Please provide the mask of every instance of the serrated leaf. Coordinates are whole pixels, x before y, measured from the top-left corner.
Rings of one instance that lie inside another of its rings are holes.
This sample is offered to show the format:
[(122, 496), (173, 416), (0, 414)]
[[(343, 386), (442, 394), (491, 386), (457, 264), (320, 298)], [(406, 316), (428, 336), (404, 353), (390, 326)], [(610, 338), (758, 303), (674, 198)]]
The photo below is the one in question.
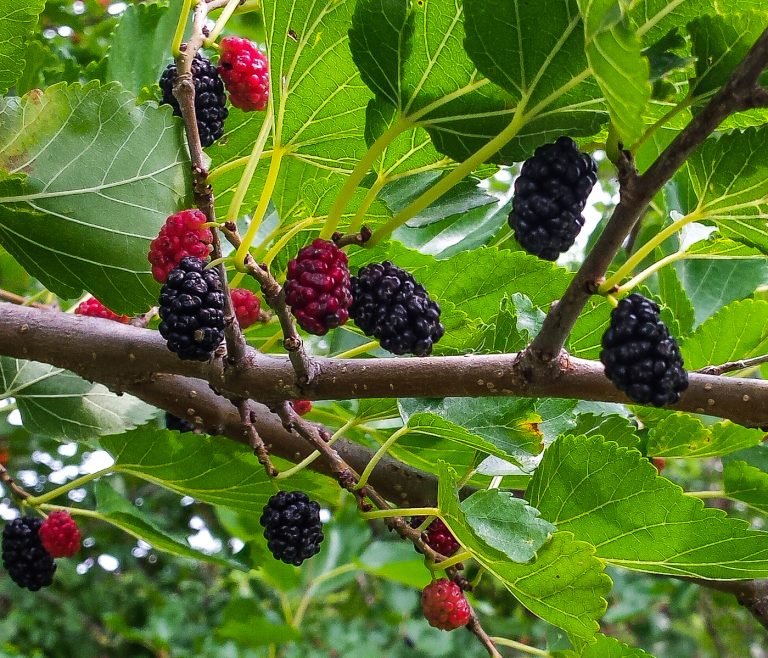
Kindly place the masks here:
[(503, 583), (506, 588), (530, 611), (576, 637), (592, 638), (599, 627), (597, 621), (606, 609), (605, 597), (610, 590), (611, 583), (600, 560), (594, 558), (594, 548), (583, 542), (575, 541), (571, 533), (556, 532), (539, 550), (532, 564), (517, 564), (476, 537), (470, 528), (459, 505), (455, 473), (440, 461), (438, 500), (442, 518), (463, 548), (470, 551), (478, 562)]
[(721, 421), (712, 425), (706, 426), (696, 417), (685, 413), (648, 410), (638, 410), (638, 414), (649, 427), (647, 443), (647, 454), (659, 457), (677, 457), (702, 458), (726, 455), (758, 444), (763, 439), (763, 433), (759, 430), (747, 428), (728, 421)]
[(106, 60), (105, 80), (118, 82), (135, 96), (139, 95), (145, 87), (156, 85), (165, 67), (171, 60), (169, 45), (172, 42), (182, 5), (178, 3), (172, 3), (168, 6), (158, 3), (140, 3), (128, 5), (111, 37), (110, 47)]
[(724, 490), (727, 497), (742, 502), (764, 514), (768, 514), (768, 473), (746, 462), (734, 460), (726, 462), (723, 472)]
[(695, 318), (694, 309), (683, 287), (676, 270), (671, 267), (663, 267), (658, 274), (659, 295), (664, 307), (670, 310), (679, 328), (678, 337), (688, 335), (693, 329)]
[(38, 15), (42, 12), (45, 6), (45, 0), (27, 0), (23, 2), (16, 0), (0, 0), (0, 95), (4, 94), (18, 79), (24, 69), (24, 56), (26, 40), (37, 22)]
[(476, 536), (490, 546), (504, 554), (513, 562), (524, 563), (534, 559), (538, 551), (556, 530), (555, 526), (540, 517), (538, 510), (528, 505), (524, 500), (517, 498), (510, 492), (491, 489), (476, 492), (460, 503), (460, 507), (466, 521)]
[(613, 414), (601, 416), (589, 413), (578, 415), (577, 420), (570, 433), (577, 436), (595, 437), (599, 436), (616, 443), (620, 446), (630, 448), (639, 449), (641, 441), (637, 434), (638, 428), (628, 416), (621, 416)]
[(701, 500), (685, 495), (679, 486), (660, 476), (650, 462), (640, 453), (600, 439), (568, 436), (560, 439), (549, 447), (529, 486), (526, 497), (547, 519), (556, 524), (559, 530), (571, 532), (578, 538), (595, 546), (598, 556), (614, 565), (644, 572), (722, 580), (761, 578), (768, 576), (768, 533), (750, 530), (748, 524), (740, 519), (730, 518), (721, 510), (705, 508)]
[(94, 486), (94, 492), (96, 499), (96, 507), (102, 519), (136, 538), (144, 541), (159, 551), (201, 562), (207, 562), (248, 572), (249, 567), (235, 559), (218, 557), (197, 550), (191, 547), (184, 538), (161, 528), (147, 515), (124, 498), (104, 479), (100, 479)]
[(568, 650), (553, 654), (558, 658), (654, 658), (651, 655), (641, 649), (632, 647), (614, 638), (600, 634), (597, 634), (595, 643), (585, 644), (578, 650)]
[(756, 300), (746, 300), (729, 304), (705, 322), (692, 334), (681, 343), (681, 350), (687, 369), (696, 370), (708, 365), (717, 365), (763, 355), (768, 353), (768, 302)]
[(675, 177), (683, 212), (693, 215), (697, 221), (716, 225), (723, 236), (759, 249), (768, 254), (768, 159), (765, 154), (768, 150), (768, 128), (751, 128), (743, 132), (733, 132), (706, 140), (687, 161)]
[(183, 537), (162, 528), (151, 518), (122, 497), (102, 478), (94, 486), (97, 510), (100, 515), (100, 519), (149, 544), (156, 550), (200, 562), (206, 562), (231, 569), (249, 571), (249, 566), (234, 558), (224, 558), (202, 552), (191, 547)]
[[(137, 476), (183, 495), (205, 502), (252, 514), (259, 514), (270, 496), (276, 492), (274, 481), (267, 476), (249, 448), (220, 437), (210, 437), (187, 433), (182, 436), (177, 432), (143, 429), (103, 438), (100, 445), (115, 458), (114, 471)], [(285, 483), (290, 488), (303, 490), (317, 498), (328, 500), (335, 496), (336, 486), (300, 472)]]
[(649, 63), (643, 54), (640, 40), (627, 16), (625, 6), (612, 0), (578, 0), (585, 31), (585, 51), (590, 68), (605, 97), (612, 123), (622, 143), (631, 144), (640, 136), (643, 128), (641, 116), (651, 94)]
[(526, 398), (444, 398), (442, 399), (400, 399), (399, 406), (403, 417), (411, 427), (423, 415), (439, 417), (473, 435), (481, 438), (496, 447), (497, 451), (488, 453), (502, 458), (511, 457), (517, 461), (538, 453), (543, 449), (543, 437), (537, 425), (542, 419), (535, 410), (535, 400)]
[(178, 119), (172, 118), (170, 108), (146, 104), (136, 107), (132, 96), (115, 85), (88, 84), (84, 86), (57, 84), (43, 92), (33, 91), (23, 98), (0, 99), (0, 242), (49, 289), (66, 298), (78, 297), (86, 289), (118, 313), (140, 313), (156, 302), (159, 287), (152, 278), (146, 255), (150, 244), (168, 215), (189, 203), (189, 162)]
[(156, 413), (156, 409), (127, 394), (119, 396), (109, 391), (105, 386), (88, 382), (68, 371), (46, 364), (0, 356), (0, 399), (12, 397), (16, 400), (25, 428), (31, 432), (59, 439), (86, 441), (108, 434), (119, 434), (149, 421)]

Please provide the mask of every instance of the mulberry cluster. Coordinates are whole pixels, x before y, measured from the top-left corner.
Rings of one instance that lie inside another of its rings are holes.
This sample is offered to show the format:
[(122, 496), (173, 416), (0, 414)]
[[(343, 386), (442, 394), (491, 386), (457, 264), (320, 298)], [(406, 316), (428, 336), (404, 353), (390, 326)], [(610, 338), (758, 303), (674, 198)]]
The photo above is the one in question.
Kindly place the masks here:
[(25, 516), (12, 520), (4, 527), (2, 535), (2, 557), (4, 566), (13, 581), (19, 586), (34, 591), (51, 585), (56, 568), (53, 558), (43, 545), (39, 533), (43, 520), (38, 518)]
[(523, 165), (514, 186), (513, 208), (508, 220), (517, 240), (526, 251), (543, 259), (553, 261), (572, 246), (584, 223), (582, 212), (589, 194), (597, 179), (597, 169), (594, 160), (587, 154), (579, 151), (574, 141), (567, 137), (561, 137), (554, 143), (541, 146)]
[(226, 86), (232, 105), (245, 111), (264, 110), (267, 106), (269, 95), (269, 65), (266, 56), (249, 40), (233, 36), (229, 36), (220, 41), (221, 52), (218, 64), (218, 70)]
[(659, 407), (676, 403), (688, 385), (688, 378), (677, 342), (669, 333), (668, 329), (660, 318), (658, 305), (638, 294), (633, 294), (619, 302), (618, 306), (612, 310), (609, 327), (603, 335), (600, 359), (605, 367), (605, 374), (619, 390), (624, 391), (632, 401), (642, 404), (652, 404)]
[[(195, 90), (195, 109), (197, 126), (202, 146), (206, 147), (211, 145), (224, 134), (224, 122), (228, 115), (224, 85), (216, 67), (205, 57), (198, 52), (192, 62), (192, 74)], [(182, 116), (179, 104), (173, 94), (173, 86), (177, 73), (176, 63), (172, 63), (166, 68), (161, 77), (159, 83), (162, 93), (162, 104), (169, 104), (173, 109), (174, 116)]]
[(433, 582), (422, 591), (422, 609), (425, 617), (431, 626), (444, 630), (453, 630), (466, 625), (471, 619), (471, 608), (461, 588), (455, 583), (447, 579), (440, 579)]
[(351, 278), (352, 292), (352, 303), (349, 315), (365, 334), (379, 340), (382, 348), (398, 355), (411, 353), (417, 356), (427, 356), (432, 352), (433, 346), (444, 334), (444, 328), (440, 321), (440, 306), (430, 298), (424, 287), (416, 282), (411, 274), (389, 262), (370, 264), (361, 268), (357, 276)]
[(78, 305), (75, 310), (75, 314), (80, 315), (105, 319), (121, 323), (126, 324), (130, 321), (130, 317), (123, 315), (119, 315), (115, 313), (94, 297), (89, 297)]
[(207, 220), (205, 215), (198, 209), (187, 209), (170, 215), (156, 237), (151, 243), (148, 256), (154, 279), (160, 283), (164, 283), (172, 270), (176, 267), (184, 257), (193, 256), (206, 261), (210, 252), (213, 239), (212, 231), (204, 225)]
[(324, 335), (331, 329), (343, 325), (349, 318), (348, 310), (352, 301), (347, 256), (334, 243), (316, 238), (311, 244), (301, 249), (296, 258), (289, 261), (285, 286), (286, 301), (301, 327), (311, 334)]
[(307, 559), (318, 553), (323, 536), (319, 505), (302, 492), (280, 492), (271, 497), (264, 508), (259, 522), (264, 528), (264, 535), (267, 540), (269, 549), (275, 558), (289, 564), (299, 566)]
[(168, 348), (182, 359), (203, 361), (207, 360), (224, 338), (224, 297), (222, 284), (218, 270), (214, 268), (206, 270), (204, 261), (195, 257), (184, 257), (176, 268), (172, 270), (161, 290), (159, 299), (160, 333), (166, 339)]
[[(437, 518), (432, 521), (423, 534), (424, 542), (431, 548), (446, 557), (450, 557), (456, 553), (460, 547), (460, 545), (443, 521)], [(414, 517), (411, 523), (412, 527), (418, 527), (424, 521), (424, 517)]]

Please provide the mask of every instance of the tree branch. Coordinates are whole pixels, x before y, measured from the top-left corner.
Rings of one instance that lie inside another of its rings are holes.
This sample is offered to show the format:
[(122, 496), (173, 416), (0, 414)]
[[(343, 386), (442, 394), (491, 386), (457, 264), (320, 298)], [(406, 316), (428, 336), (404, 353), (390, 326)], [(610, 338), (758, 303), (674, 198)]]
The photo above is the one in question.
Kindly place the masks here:
[(619, 166), (621, 184), (620, 201), (607, 225), (559, 302), (551, 308), (539, 332), (526, 353), (539, 362), (551, 363), (557, 359), (577, 319), (590, 296), (595, 293), (600, 280), (605, 274), (627, 236), (659, 190), (669, 181), (697, 147), (709, 137), (723, 120), (733, 113), (758, 106), (764, 106), (767, 100), (766, 91), (758, 86), (758, 79), (768, 63), (768, 31), (766, 29), (725, 85), (661, 154), (647, 171), (639, 176), (632, 173), (631, 155), (624, 151)]
[[(388, 359), (314, 359), (317, 374), (311, 384), (300, 384), (288, 358), (267, 356), (249, 348), (240, 367), (221, 370), (211, 363), (183, 361), (170, 352), (157, 332), (98, 319), (0, 303), (0, 354), (44, 362), (71, 370), (81, 376), (99, 381), (118, 373), (118, 390), (137, 380), (144, 381), (154, 373), (176, 374), (210, 381), (218, 391), (237, 399), (250, 398), (265, 400), (309, 399), (313, 400), (414, 397), (552, 397), (630, 403), (605, 376), (601, 363), (572, 358), (559, 378), (530, 378), (530, 371), (517, 354)], [(768, 425), (768, 380), (691, 374), (689, 389), (674, 409), (726, 418), (745, 426), (758, 427)]]

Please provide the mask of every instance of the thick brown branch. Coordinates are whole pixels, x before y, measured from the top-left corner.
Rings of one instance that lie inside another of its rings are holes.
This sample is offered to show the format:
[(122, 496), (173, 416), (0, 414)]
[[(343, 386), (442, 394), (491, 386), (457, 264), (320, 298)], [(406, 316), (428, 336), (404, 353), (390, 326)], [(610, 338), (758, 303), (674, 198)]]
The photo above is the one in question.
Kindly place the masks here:
[(557, 358), (581, 311), (618, 252), (622, 244), (646, 208), (665, 183), (670, 180), (695, 149), (709, 137), (723, 120), (733, 113), (765, 103), (766, 91), (757, 86), (758, 79), (768, 63), (768, 30), (766, 30), (725, 85), (661, 154), (649, 169), (639, 177), (625, 171), (620, 200), (603, 232), (571, 282), (563, 297), (549, 312), (538, 335), (531, 345), (528, 352), (533, 359), (550, 363)]
[[(263, 355), (249, 348), (242, 366), (217, 373), (212, 364), (182, 361), (166, 349), (164, 342), (156, 332), (98, 319), (40, 310), (0, 303), (0, 354), (44, 362), (71, 370), (82, 376), (99, 381), (117, 371), (124, 386), (137, 379), (142, 380), (157, 372), (185, 375), (210, 381), (222, 392), (232, 397), (264, 400), (423, 397), (484, 397), (501, 396), (566, 398), (628, 403), (627, 399), (605, 378), (601, 363), (573, 358), (568, 360), (559, 378), (531, 378), (529, 371), (516, 354), (394, 359), (314, 359), (317, 374), (311, 384), (300, 385), (288, 358)], [(726, 418), (747, 426), (758, 427), (768, 425), (768, 380), (713, 376), (691, 372), (689, 388), (675, 409)]]

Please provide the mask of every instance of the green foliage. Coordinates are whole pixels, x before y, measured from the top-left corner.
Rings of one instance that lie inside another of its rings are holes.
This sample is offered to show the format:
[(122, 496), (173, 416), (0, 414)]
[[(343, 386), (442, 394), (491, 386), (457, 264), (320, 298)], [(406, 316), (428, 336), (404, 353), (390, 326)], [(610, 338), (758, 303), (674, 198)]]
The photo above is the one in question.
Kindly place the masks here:
[[(757, 0), (546, 0), (250, 0), (236, 8), (224, 31), (258, 40), (270, 59), (271, 103), (266, 112), (246, 113), (231, 107), (224, 138), (205, 153), (218, 218), (236, 220), (257, 262), (266, 262), (280, 282), (291, 257), (314, 237), (372, 228), (374, 240), (348, 249), (351, 268), (389, 259), (412, 274), (440, 304), (446, 332), (433, 356), (509, 354), (526, 350), (619, 200), (614, 163), (620, 146), (629, 150), (642, 173), (707, 105), (768, 25), (768, 14)], [(89, 538), (80, 561), (60, 565), (55, 588), (37, 598), (0, 580), (0, 655), (312, 658), (331, 655), (468, 658), (487, 654), (470, 633), (441, 633), (421, 621), (418, 592), (433, 576), (413, 548), (361, 518), (334, 478), (305, 469), (285, 479), (269, 479), (249, 446), (218, 436), (158, 429), (159, 409), (50, 365), (2, 356), (0, 360), (0, 453), (11, 453), (9, 471), (43, 503), (72, 508)], [(316, 403), (309, 418), (341, 433), (354, 450), (376, 450), (391, 437), (388, 456), (438, 479), (437, 511), (460, 543), (473, 606), (489, 634), (524, 640), (562, 658), (718, 657), (740, 658), (756, 647), (756, 625), (731, 596), (703, 592), (673, 577), (733, 580), (768, 578), (768, 459), (763, 430), (699, 413), (619, 405), (581, 400), (500, 396), (493, 383), (479, 381), (494, 397), (342, 400)], [(0, 2), (0, 292), (67, 309), (86, 291), (120, 313), (144, 313), (158, 298), (145, 254), (167, 215), (193, 202), (190, 160), (180, 120), (158, 104), (157, 78), (169, 61), (176, 25), (191, 33), (181, 2), (132, 2), (123, 10), (96, 0)], [(656, 299), (691, 371), (768, 355), (768, 110), (758, 107), (726, 118), (657, 195), (606, 274), (624, 295), (632, 288)], [(518, 165), (539, 146), (566, 133), (599, 158), (601, 183), (579, 246), (553, 265), (522, 252), (506, 226)], [(278, 489), (306, 491), (330, 512), (322, 552), (299, 569), (272, 559), (258, 521), (265, 501)], [(586, 304), (565, 344), (571, 356), (597, 360), (612, 303), (596, 295)], [(317, 356), (342, 353), (366, 342), (353, 324), (304, 345)], [(276, 320), (245, 332), (250, 347), (284, 355)], [(768, 367), (758, 363), (735, 374), (764, 380)], [(724, 499), (715, 510), (687, 491)], [(88, 461), (94, 457), (110, 465), (94, 475)], [(670, 458), (660, 474), (647, 457)], [(716, 384), (708, 413), (721, 413)], [(365, 358), (389, 356), (375, 348)]]

